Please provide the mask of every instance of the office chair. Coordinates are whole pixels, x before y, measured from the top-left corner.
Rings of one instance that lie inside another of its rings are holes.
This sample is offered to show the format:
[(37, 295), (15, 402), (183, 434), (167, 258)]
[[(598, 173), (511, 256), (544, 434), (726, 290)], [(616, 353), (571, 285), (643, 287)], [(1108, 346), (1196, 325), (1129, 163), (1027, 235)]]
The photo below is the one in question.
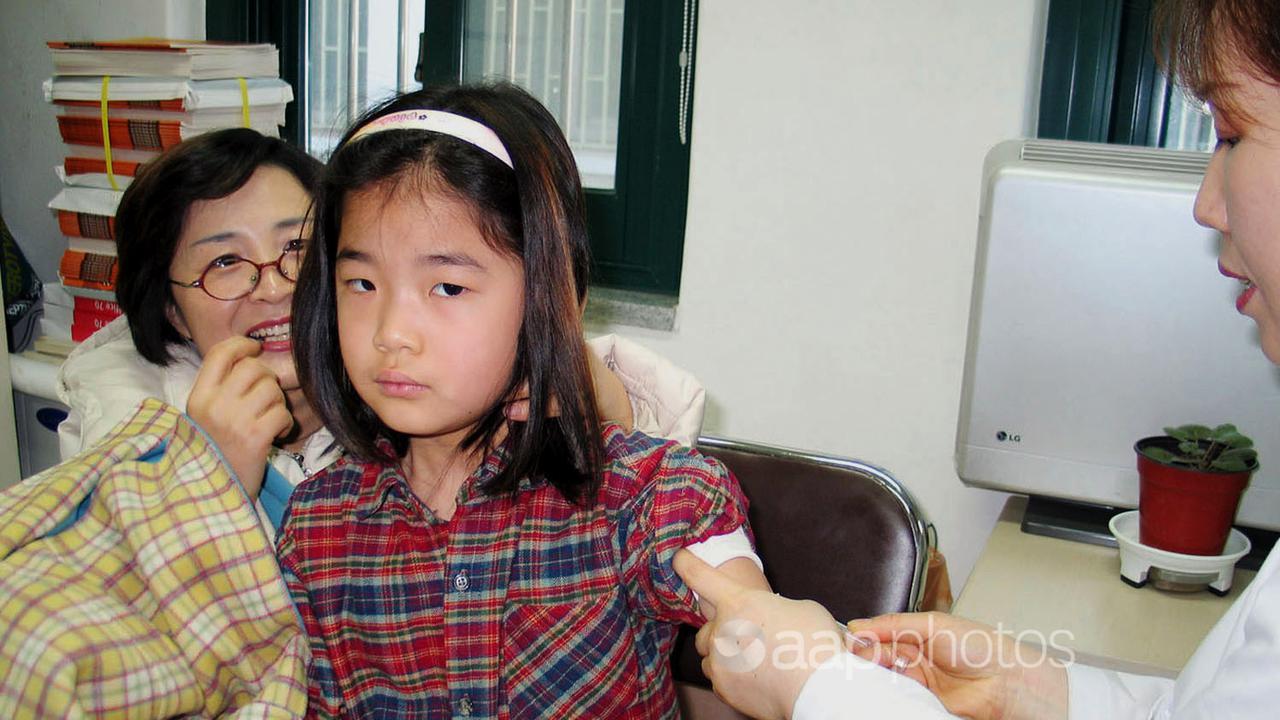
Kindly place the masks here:
[[(887, 471), (856, 460), (712, 437), (700, 437), (698, 450), (724, 463), (737, 478), (750, 504), (748, 516), (767, 578), (776, 592), (791, 598), (816, 600), (840, 620), (918, 609), (924, 585), (928, 554), (926, 524), (911, 495)], [(671, 661), (684, 716), (693, 720), (742, 717), (712, 695), (693, 642), (694, 630), (686, 626), (680, 633)]]

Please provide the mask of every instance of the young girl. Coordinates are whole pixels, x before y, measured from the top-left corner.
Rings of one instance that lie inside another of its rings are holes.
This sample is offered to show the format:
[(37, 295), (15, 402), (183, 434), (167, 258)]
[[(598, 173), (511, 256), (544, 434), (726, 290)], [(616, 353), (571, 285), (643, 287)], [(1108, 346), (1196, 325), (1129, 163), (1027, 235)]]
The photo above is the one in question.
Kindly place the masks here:
[[(348, 454), (293, 493), (278, 543), (279, 560), (311, 640), (310, 701), (314, 715), (372, 717), (676, 717), (677, 711), (668, 666), (676, 622), (698, 622), (693, 596), (671, 569), (671, 557), (684, 546), (754, 586), (766, 585), (745, 533), (745, 500), (727, 470), (689, 450), (599, 422), (581, 341), (580, 310), (585, 299), (588, 258), (581, 189), (570, 150), (549, 112), (513, 85), (427, 89), (395, 99), (359, 121), (332, 157), (319, 201), (315, 248), (306, 255), (295, 300), (294, 329), (302, 386)], [(508, 422), (501, 406), (528, 387), (528, 421)], [(550, 397), (558, 399), (558, 414), (546, 412)]]

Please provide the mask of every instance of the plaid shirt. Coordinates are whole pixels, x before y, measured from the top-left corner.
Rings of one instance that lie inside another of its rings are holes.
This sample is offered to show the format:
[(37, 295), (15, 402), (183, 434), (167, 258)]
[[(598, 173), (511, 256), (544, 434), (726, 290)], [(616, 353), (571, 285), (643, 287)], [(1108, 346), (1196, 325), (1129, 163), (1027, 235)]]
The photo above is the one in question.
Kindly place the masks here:
[(205, 434), (176, 409), (150, 398), (92, 449), (0, 493), (0, 718), (163, 718), (174, 717), (301, 718), (307, 707), (306, 676), (307, 644), (271, 547), (246, 494)]
[(567, 502), (546, 480), (524, 480), (514, 496), (489, 496), (476, 489), (502, 467), (504, 452), (493, 452), (463, 485), (452, 521), (441, 520), (413, 495), (399, 468), (345, 459), (296, 488), (278, 542), (279, 561), (311, 640), (313, 660), (309, 675), (310, 715), (329, 717), (583, 717), (670, 718), (678, 716), (668, 660), (678, 622), (701, 624), (691, 592), (671, 569), (676, 550), (746, 524), (746, 499), (725, 467), (686, 448), (609, 426), (605, 432), (606, 462), (598, 501), (585, 509)]

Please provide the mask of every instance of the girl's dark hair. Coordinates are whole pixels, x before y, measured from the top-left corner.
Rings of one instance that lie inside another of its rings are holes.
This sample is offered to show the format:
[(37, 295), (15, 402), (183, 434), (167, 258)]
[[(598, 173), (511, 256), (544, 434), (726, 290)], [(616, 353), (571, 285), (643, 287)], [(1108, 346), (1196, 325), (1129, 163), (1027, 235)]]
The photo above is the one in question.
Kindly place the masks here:
[(210, 132), (181, 143), (145, 165), (123, 194), (116, 215), (118, 265), (117, 300), (127, 317), (134, 344), (140, 355), (154, 364), (167, 365), (173, 360), (170, 345), (187, 342), (169, 321), (169, 310), (173, 303), (169, 271), (190, 206), (197, 201), (223, 198), (239, 190), (260, 166), (273, 165), (289, 171), (312, 196), (316, 192), (322, 163), (281, 139), (268, 137), (245, 127)]
[[(463, 442), (461, 450), (492, 449), (498, 432), (507, 424), (502, 403), (529, 384), (529, 421), (510, 424), (507, 442), (508, 463), (483, 489), (492, 494), (513, 492), (523, 477), (545, 477), (568, 499), (577, 501), (595, 494), (603, 450), (579, 312), (587, 289), (589, 254), (582, 189), (573, 156), (555, 120), (537, 100), (513, 84), (430, 87), (395, 98), (366, 113), (352, 126), (330, 159), (317, 201), (315, 244), (305, 258), (295, 294), (292, 331), (299, 377), (307, 396), (339, 443), (359, 458), (394, 462), (406, 452), (409, 438), (383, 424), (353, 389), (342, 361), (336, 317), (334, 266), (345, 202), (353, 192), (377, 187), (389, 193), (409, 189), (449, 193), (471, 208), (484, 238), (497, 251), (520, 259), (524, 272), (524, 309), (512, 373), (499, 397)], [(412, 108), (445, 111), (477, 121), (494, 131), (509, 153), (515, 169), (466, 141), (426, 130), (383, 130), (350, 142), (352, 133), (378, 117)], [(390, 439), (394, 458), (378, 450), (377, 439)], [(558, 415), (548, 417), (551, 398), (558, 400)]]
[(1227, 72), (1239, 62), (1249, 63), (1260, 78), (1273, 84), (1280, 84), (1280, 4), (1274, 0), (1157, 0), (1153, 13), (1153, 35), (1157, 57), (1166, 72), (1197, 98), (1211, 101), (1230, 116), (1241, 116), (1241, 110), (1225, 80)]

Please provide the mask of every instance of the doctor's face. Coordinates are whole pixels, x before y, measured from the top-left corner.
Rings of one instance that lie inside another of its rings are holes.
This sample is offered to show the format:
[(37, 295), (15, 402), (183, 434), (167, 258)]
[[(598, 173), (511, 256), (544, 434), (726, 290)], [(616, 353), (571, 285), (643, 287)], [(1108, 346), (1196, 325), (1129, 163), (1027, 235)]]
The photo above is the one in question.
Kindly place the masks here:
[(1253, 319), (1259, 328), (1262, 350), (1271, 361), (1280, 365), (1280, 89), (1274, 79), (1258, 79), (1243, 63), (1239, 63), (1223, 77), (1226, 93), (1230, 91), (1234, 113), (1213, 106), (1218, 142), (1196, 199), (1195, 216), (1198, 223), (1219, 230), (1222, 236), (1219, 265), (1223, 274), (1240, 279), (1241, 289), (1236, 301), (1237, 310)]

